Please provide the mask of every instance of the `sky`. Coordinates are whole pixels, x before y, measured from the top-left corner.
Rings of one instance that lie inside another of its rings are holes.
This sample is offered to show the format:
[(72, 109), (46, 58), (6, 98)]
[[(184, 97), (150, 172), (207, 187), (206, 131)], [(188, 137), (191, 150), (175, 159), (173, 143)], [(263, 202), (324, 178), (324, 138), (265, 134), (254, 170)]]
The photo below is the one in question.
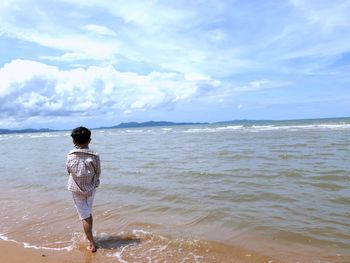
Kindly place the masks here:
[(48, 128), (61, 129), (84, 125), (89, 127), (112, 126), (122, 122), (158, 120), (181, 122), (210, 122), (245, 119), (290, 119), (344, 117), (350, 116), (350, 0), (290, 0), (174, 1), (142, 1), (138, 0), (118, 1), (82, 0), (50, 1), (0, 0), (0, 128)]

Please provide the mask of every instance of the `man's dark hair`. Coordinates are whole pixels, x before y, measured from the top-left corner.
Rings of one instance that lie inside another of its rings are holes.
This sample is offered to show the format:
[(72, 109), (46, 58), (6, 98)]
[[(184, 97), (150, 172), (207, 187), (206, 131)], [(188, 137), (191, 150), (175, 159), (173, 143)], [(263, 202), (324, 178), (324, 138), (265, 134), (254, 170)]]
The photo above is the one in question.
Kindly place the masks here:
[(91, 131), (85, 127), (80, 126), (72, 130), (71, 135), (71, 136), (77, 144), (83, 144), (88, 143), (91, 137)]

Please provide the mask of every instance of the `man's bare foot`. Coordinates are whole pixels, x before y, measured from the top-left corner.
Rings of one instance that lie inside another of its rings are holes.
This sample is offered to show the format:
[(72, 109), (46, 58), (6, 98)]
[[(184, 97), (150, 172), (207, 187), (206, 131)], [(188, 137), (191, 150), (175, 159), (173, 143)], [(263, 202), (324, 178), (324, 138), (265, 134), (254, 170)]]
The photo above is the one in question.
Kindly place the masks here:
[(86, 249), (92, 252), (93, 253), (95, 253), (97, 250), (97, 248), (95, 244), (91, 244), (90, 242), (89, 246), (85, 247), (88, 248)]

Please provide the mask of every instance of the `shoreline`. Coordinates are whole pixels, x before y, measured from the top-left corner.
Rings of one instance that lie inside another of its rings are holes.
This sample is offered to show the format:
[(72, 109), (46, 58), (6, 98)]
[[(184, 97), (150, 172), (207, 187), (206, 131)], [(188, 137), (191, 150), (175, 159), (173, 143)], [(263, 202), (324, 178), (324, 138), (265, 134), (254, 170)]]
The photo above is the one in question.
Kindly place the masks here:
[(43, 250), (39, 249), (27, 248), (23, 247), (23, 245), (16, 243), (12, 241), (8, 241), (0, 240), (0, 262), (5, 263), (74, 263), (82, 262), (87, 263), (99, 262), (104, 263), (119, 262), (114, 258), (107, 258), (103, 256), (98, 253), (94, 253), (94, 254), (89, 251), (85, 251), (81, 249), (77, 250), (77, 249), (70, 251), (65, 251)]
[[(95, 254), (88, 251), (82, 247), (71, 251), (63, 251), (45, 250), (29, 248), (26, 248), (21, 244), (11, 241), (0, 240), (0, 262), (7, 263), (74, 263), (78, 262), (91, 263), (97, 262), (101, 263), (124, 262), (134, 262), (135, 259), (129, 256), (127, 251), (123, 253), (124, 249), (128, 247), (126, 246), (120, 249), (113, 257), (107, 256), (108, 250), (101, 248)], [(210, 257), (196, 258), (186, 260), (186, 262), (224, 262), (251, 263), (275, 263), (280, 261), (264, 255), (258, 254), (236, 247), (232, 247), (232, 251), (228, 254), (220, 249), (213, 250)], [(165, 255), (159, 255), (161, 261), (164, 260), (170, 262), (174, 257), (169, 258)], [(138, 262), (148, 262), (149, 258), (145, 257), (143, 258), (138, 258)]]
[(28, 248), (24, 248), (23, 245), (16, 243), (12, 241), (8, 241), (0, 240), (0, 262), (9, 263), (22, 263), (24, 262), (29, 263), (44, 262), (53, 263), (57, 263), (60, 261), (55, 260), (50, 256), (54, 254), (50, 251), (49, 253), (44, 253), (40, 250), (37, 250)]
[(146, 240), (141, 240), (139, 244), (133, 247), (127, 244), (120, 246), (117, 250), (113, 249), (108, 249), (108, 244), (104, 244), (106, 247), (99, 248), (96, 253), (92, 253), (85, 248), (85, 244), (71, 250), (72, 251), (62, 250), (58, 251), (56, 250), (44, 249), (26, 248), (22, 244), (9, 240), (0, 240), (0, 262), (5, 263), (75, 263), (79, 262), (90, 263), (136, 262), (148, 262), (153, 259), (162, 262), (179, 262), (184, 259), (188, 262), (202, 262), (209, 263), (214, 262), (257, 263), (274, 263), (283, 262), (287, 263), (298, 262), (302, 263), (305, 262), (310, 263), (315, 262), (327, 262), (342, 263), (349, 262), (350, 257), (342, 255), (324, 257), (320, 258), (316, 255), (301, 255), (299, 251), (295, 251), (294, 255), (290, 254), (289, 258), (277, 258), (269, 256), (267, 251), (263, 254), (255, 251), (240, 247), (234, 246), (229, 246), (222, 244), (216, 244), (211, 248), (209, 253), (185, 259), (181, 253), (169, 257), (164, 251), (160, 251), (156, 258), (145, 255), (141, 257), (133, 257), (138, 248), (145, 249), (149, 249), (149, 245)]

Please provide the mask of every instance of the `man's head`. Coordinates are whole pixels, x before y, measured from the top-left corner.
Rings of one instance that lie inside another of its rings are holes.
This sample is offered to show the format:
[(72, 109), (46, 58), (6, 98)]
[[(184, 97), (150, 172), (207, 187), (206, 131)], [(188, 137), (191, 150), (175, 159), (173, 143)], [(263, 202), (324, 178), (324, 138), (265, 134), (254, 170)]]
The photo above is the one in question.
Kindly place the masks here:
[(73, 137), (74, 143), (75, 143), (79, 145), (83, 145), (90, 142), (91, 136), (91, 132), (90, 130), (86, 128), (81, 126), (82, 127), (78, 127), (72, 130), (71, 135), (72, 139)]

